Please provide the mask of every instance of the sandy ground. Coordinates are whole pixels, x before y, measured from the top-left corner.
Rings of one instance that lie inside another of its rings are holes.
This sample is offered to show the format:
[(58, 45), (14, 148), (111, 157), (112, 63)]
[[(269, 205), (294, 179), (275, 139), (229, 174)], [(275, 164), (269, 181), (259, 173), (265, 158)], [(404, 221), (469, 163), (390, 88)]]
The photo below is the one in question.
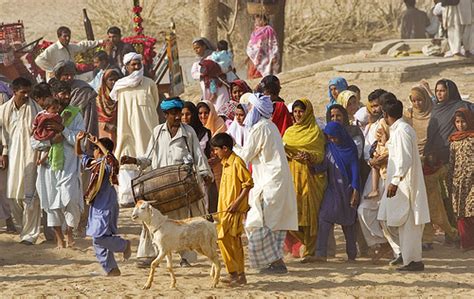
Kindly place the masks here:
[[(376, 265), (363, 258), (351, 264), (345, 262), (344, 241), (341, 232), (337, 230), (338, 252), (336, 258), (325, 264), (316, 264), (304, 265), (293, 259), (288, 259), (289, 274), (280, 276), (263, 276), (252, 270), (248, 269), (248, 285), (232, 290), (221, 285), (216, 289), (210, 289), (210, 264), (203, 256), (192, 268), (177, 268), (177, 289), (169, 290), (170, 279), (167, 272), (162, 268), (157, 271), (155, 283), (150, 290), (145, 291), (141, 289), (149, 271), (135, 268), (135, 258), (119, 264), (123, 276), (115, 278), (93, 277), (89, 273), (102, 270), (95, 258), (90, 239), (78, 239), (76, 249), (56, 250), (54, 244), (40, 241), (36, 246), (20, 245), (18, 236), (0, 232), (0, 283), (1, 297), (15, 296), (136, 297), (166, 296), (171, 297), (229, 297), (233, 296), (250, 297), (312, 297), (317, 296), (342, 297), (403, 297), (407, 296), (426, 297), (434, 296), (451, 297), (474, 297), (474, 251), (465, 253), (459, 250), (442, 245), (443, 236), (438, 236), (433, 250), (423, 255), (427, 270), (421, 273), (399, 273), (387, 265), (387, 259)], [(313, 101), (317, 115), (322, 116), (327, 96), (327, 80), (338, 74), (333, 71), (326, 71), (325, 63), (321, 63), (281, 75), (282, 87), (282, 97), (289, 101), (306, 96)], [(417, 82), (398, 83), (397, 81), (371, 79), (355, 74), (348, 74), (347, 78), (350, 84), (357, 84), (362, 90), (363, 100), (372, 89), (381, 87), (394, 92), (400, 99), (405, 99), (410, 87)], [(474, 96), (474, 70), (472, 66), (446, 70), (439, 73), (427, 75), (426, 79), (433, 85), (440, 77), (450, 78), (457, 82), (462, 94)], [(119, 227), (124, 237), (132, 240), (134, 254), (138, 244), (139, 226), (130, 220), (131, 209), (123, 209), (120, 214)], [(186, 90), (185, 98), (194, 99), (199, 98), (199, 94), (194, 86)], [(173, 260), (178, 267), (178, 256)]]
[[(248, 270), (248, 285), (233, 289), (220, 285), (215, 289), (210, 289), (210, 263), (202, 256), (192, 268), (178, 268), (178, 255), (174, 256), (177, 279), (177, 289), (169, 289), (170, 278), (163, 265), (157, 270), (155, 283), (150, 290), (141, 290), (148, 273), (148, 270), (135, 268), (135, 257), (126, 262), (118, 262), (123, 276), (112, 278), (91, 276), (90, 272), (101, 272), (100, 266), (95, 258), (90, 238), (77, 240), (77, 249), (55, 249), (54, 244), (40, 241), (36, 246), (19, 245), (17, 236), (0, 233), (0, 281), (1, 297), (17, 296), (102, 297), (147, 297), (156, 296), (179, 297), (265, 297), (310, 297), (318, 296), (345, 297), (414, 296), (418, 297), (439, 296), (472, 297), (474, 293), (474, 251), (464, 253), (459, 250), (441, 245), (442, 237), (438, 235), (434, 250), (425, 254), (424, 259), (426, 266), (425, 273), (398, 273), (393, 267), (387, 266), (387, 259), (374, 266), (367, 258), (360, 259), (355, 263), (345, 263), (343, 236), (338, 228), (336, 234), (338, 249), (336, 257), (325, 264), (301, 264), (298, 260), (291, 258), (287, 259), (289, 271), (288, 275), (272, 276), (263, 276), (252, 270)], [(134, 254), (136, 249), (140, 227), (130, 220), (131, 209), (123, 209), (119, 221), (122, 235), (132, 240)], [(122, 255), (116, 254), (117, 260)]]

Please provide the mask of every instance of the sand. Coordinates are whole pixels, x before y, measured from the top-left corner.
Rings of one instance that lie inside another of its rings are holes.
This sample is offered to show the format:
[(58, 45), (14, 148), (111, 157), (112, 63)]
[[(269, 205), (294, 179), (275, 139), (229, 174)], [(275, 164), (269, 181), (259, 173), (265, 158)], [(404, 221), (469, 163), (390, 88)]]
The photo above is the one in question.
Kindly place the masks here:
[[(366, 258), (361, 258), (355, 263), (346, 263), (342, 233), (337, 228), (336, 235), (338, 245), (336, 258), (331, 259), (325, 264), (301, 264), (297, 259), (287, 258), (289, 273), (285, 275), (271, 276), (258, 274), (255, 270), (248, 270), (248, 285), (232, 289), (220, 284), (216, 289), (210, 288), (210, 263), (205, 257), (199, 257), (198, 262), (190, 268), (179, 268), (178, 254), (174, 255), (175, 272), (177, 276), (177, 289), (169, 289), (170, 279), (164, 264), (157, 270), (153, 286), (148, 290), (141, 290), (149, 270), (136, 268), (134, 256), (127, 262), (121, 262), (121, 253), (116, 255), (123, 276), (114, 278), (91, 276), (91, 272), (101, 272), (101, 268), (95, 258), (90, 238), (77, 240), (77, 249), (56, 250), (54, 244), (40, 240), (38, 245), (30, 246), (19, 244), (17, 236), (0, 232), (0, 283), (1, 297), (18, 296), (38, 297), (43, 296), (76, 297), (150, 297), (155, 296), (178, 297), (310, 297), (318, 296), (345, 297), (414, 296), (418, 297), (439, 296), (472, 297), (474, 293), (474, 251), (464, 253), (459, 250), (441, 244), (442, 236), (437, 236), (433, 251), (424, 254), (426, 269), (423, 273), (400, 273), (386, 264), (388, 260), (382, 260), (376, 266)], [(122, 209), (119, 221), (121, 234), (132, 241), (134, 254), (138, 244), (139, 226), (131, 221), (130, 217), (132, 209)]]

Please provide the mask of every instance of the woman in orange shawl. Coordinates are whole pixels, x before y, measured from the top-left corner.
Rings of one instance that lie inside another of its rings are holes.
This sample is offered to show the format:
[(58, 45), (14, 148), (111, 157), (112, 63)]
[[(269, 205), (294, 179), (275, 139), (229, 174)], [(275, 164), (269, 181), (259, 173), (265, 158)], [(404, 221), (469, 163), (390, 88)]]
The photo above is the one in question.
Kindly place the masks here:
[(99, 138), (107, 137), (111, 139), (114, 143), (116, 142), (117, 116), (117, 110), (116, 101), (112, 100), (109, 94), (113, 87), (115, 83), (121, 76), (120, 72), (116, 69), (107, 69), (103, 75), (96, 102), (98, 116), (99, 132)]

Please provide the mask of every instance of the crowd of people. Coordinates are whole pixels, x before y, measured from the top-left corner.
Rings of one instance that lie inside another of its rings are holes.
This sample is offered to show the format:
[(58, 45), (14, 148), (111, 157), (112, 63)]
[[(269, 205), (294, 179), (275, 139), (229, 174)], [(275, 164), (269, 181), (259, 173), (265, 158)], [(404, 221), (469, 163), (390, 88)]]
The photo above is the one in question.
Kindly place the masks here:
[[(464, 250), (474, 250), (474, 195), (472, 187), (474, 134), (473, 105), (462, 99), (455, 83), (447, 79), (438, 80), (433, 91), (425, 80), (407, 92), (412, 107), (406, 109), (392, 92), (379, 89), (370, 92), (366, 102), (361, 99), (359, 88), (340, 77), (329, 80), (325, 118), (316, 118), (311, 99), (306, 98), (285, 100), (280, 97), (281, 85), (274, 73), (278, 48), (264, 17), (256, 20), (256, 32), (249, 44), (249, 52), (270, 51), (265, 59), (251, 59), (253, 75), (263, 77), (255, 89), (237, 77), (228, 44), (220, 40), (217, 49), (205, 38), (194, 39), (192, 47), (199, 58), (190, 70), (202, 89), (202, 100), (196, 104), (174, 96), (160, 101), (156, 83), (147, 77), (142, 56), (120, 41), (120, 28), (109, 28), (109, 50), (97, 56), (97, 81), (88, 83), (78, 79), (69, 43), (71, 32), (66, 26), (58, 29), (58, 41), (36, 59), (48, 74), (50, 80), (34, 85), (24, 77), (12, 81), (12, 96), (0, 107), (2, 184), (7, 187), (0, 196), (0, 219), (6, 220), (7, 231), (19, 233), (21, 244), (34, 245), (39, 236), (43, 222), (46, 240), (56, 240), (58, 248), (75, 246), (74, 239), (84, 232), (92, 238), (96, 255), (106, 274), (112, 276), (121, 275), (113, 253), (122, 252), (125, 259), (131, 257), (131, 242), (116, 235), (119, 209), (134, 206), (131, 180), (147, 171), (178, 164), (193, 164), (204, 198), (167, 213), (168, 218), (177, 219), (206, 215), (217, 221), (219, 248), (229, 276), (221, 281), (234, 285), (246, 284), (242, 233), (247, 235), (249, 264), (264, 274), (282, 274), (288, 271), (283, 259), (286, 252), (301, 258), (301, 263), (324, 263), (335, 254), (334, 225), (340, 225), (344, 234), (348, 262), (367, 255), (374, 261), (387, 257), (401, 271), (423, 271), (422, 250), (431, 250), (436, 229), (443, 229), (447, 243), (457, 244)], [(147, 267), (158, 254), (152, 242), (151, 232), (143, 225), (137, 250), (137, 267)], [(181, 267), (189, 266), (197, 259), (194, 251), (179, 251)], [(267, 45), (257, 51), (255, 45)]]

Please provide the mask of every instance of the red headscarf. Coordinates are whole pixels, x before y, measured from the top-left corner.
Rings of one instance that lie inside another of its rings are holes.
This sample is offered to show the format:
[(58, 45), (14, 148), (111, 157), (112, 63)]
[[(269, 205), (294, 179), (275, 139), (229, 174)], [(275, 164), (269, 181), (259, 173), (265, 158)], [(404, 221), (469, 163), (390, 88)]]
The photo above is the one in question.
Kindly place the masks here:
[(233, 102), (234, 101), (238, 103), (241, 100), (233, 98), (232, 93), (233, 88), (234, 86), (238, 86), (243, 92), (244, 93), (251, 93), (252, 91), (248, 84), (243, 80), (237, 79), (239, 80), (235, 80), (230, 83), (230, 89)]
[(278, 128), (280, 132), (281, 136), (283, 136), (285, 132), (288, 127), (292, 126), (293, 122), (292, 117), (287, 107), (284, 102), (274, 102), (274, 110), (272, 118), (272, 120)]
[(219, 65), (215, 62), (211, 60), (203, 59), (199, 64), (201, 67), (201, 78), (204, 82), (206, 88), (209, 88), (211, 80), (213, 79), (215, 80), (218, 87), (222, 86), (222, 81), (217, 79), (219, 78), (225, 81), (226, 77), (226, 76), (222, 71)]
[(474, 137), (474, 119), (473, 112), (470, 110), (466, 108), (461, 108), (456, 111), (452, 121), (454, 126), (455, 124), (456, 115), (458, 115), (458, 117), (460, 113), (466, 122), (468, 127), (466, 131), (457, 131), (450, 135), (449, 139), (452, 143), (452, 141), (457, 141), (470, 137)]

